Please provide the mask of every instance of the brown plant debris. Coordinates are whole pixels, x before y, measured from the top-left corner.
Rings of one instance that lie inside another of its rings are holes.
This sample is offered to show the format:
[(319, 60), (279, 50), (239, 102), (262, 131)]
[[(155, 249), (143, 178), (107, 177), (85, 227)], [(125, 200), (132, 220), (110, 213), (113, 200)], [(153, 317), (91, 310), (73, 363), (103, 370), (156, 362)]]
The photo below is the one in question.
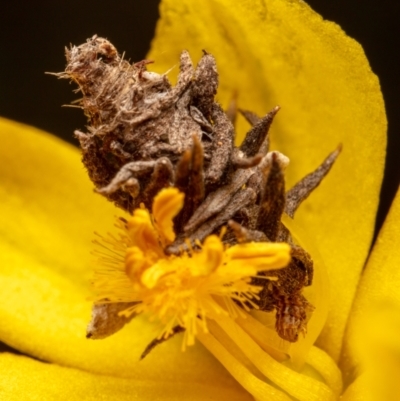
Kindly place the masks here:
[(151, 341), (147, 346), (143, 352), (140, 357), (141, 360), (145, 358), (157, 345), (161, 344), (166, 341), (166, 340), (171, 338), (177, 334), (184, 332), (185, 330), (184, 328), (178, 325), (178, 326), (173, 327), (170, 334), (169, 334), (168, 338), (160, 337), (162, 338), (156, 338)]
[[(195, 68), (187, 51), (181, 53), (177, 84), (172, 87), (166, 76), (147, 71), (148, 60), (132, 64), (123, 58), (108, 40), (94, 36), (84, 44), (66, 49), (67, 65), (65, 71), (56, 75), (74, 81), (82, 95), (79, 104), (88, 118), (87, 132), (75, 131), (82, 149), (82, 159), (97, 192), (130, 213), (142, 203), (150, 210), (155, 194), (164, 187), (174, 186), (186, 194), (183, 209), (175, 219), (176, 240), (164, 252), (178, 254), (187, 248), (187, 240), (191, 241), (193, 247), (211, 233), (218, 233), (222, 227), (227, 226), (228, 231), (224, 238), (225, 243), (257, 241), (282, 241), (290, 243), (292, 260), (286, 268), (253, 279), (254, 283), (263, 287), (258, 305), (262, 311), (276, 311), (276, 330), (285, 341), (296, 342), (300, 333), (306, 333), (308, 319), (313, 308), (302, 294), (303, 288), (312, 284), (313, 268), (312, 256), (294, 243), (288, 231), (281, 223), (281, 215), (285, 212), (292, 217), (300, 204), (320, 183), (332, 166), (340, 151), (340, 147), (328, 156), (322, 165), (286, 192), (284, 174), (289, 159), (277, 151), (269, 152), (269, 129), (280, 107), (275, 107), (262, 118), (250, 111), (239, 110), (252, 126), (239, 148), (234, 145), (235, 130), (233, 125), (238, 110), (235, 93), (227, 115), (214, 99), (218, 86), (218, 73), (214, 56), (205, 52)], [(94, 306), (93, 318), (87, 334), (92, 338), (104, 337), (120, 329), (127, 321), (118, 314), (126, 305), (104, 303)], [(155, 346), (166, 339), (154, 339), (144, 352), (143, 357)], [(278, 276), (278, 280), (269, 280), (268, 275)], [(183, 329), (175, 327), (174, 335)]]

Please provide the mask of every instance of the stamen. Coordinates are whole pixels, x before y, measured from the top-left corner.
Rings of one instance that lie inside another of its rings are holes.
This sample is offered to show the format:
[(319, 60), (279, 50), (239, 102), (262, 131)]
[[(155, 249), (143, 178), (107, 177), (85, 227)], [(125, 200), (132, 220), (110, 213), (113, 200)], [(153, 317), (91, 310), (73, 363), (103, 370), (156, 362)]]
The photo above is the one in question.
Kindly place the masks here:
[(214, 355), (227, 370), (256, 400), (261, 401), (271, 399), (275, 401), (291, 401), (291, 398), (255, 375), (246, 365), (238, 361), (214, 336), (210, 334), (199, 333), (198, 336), (199, 341)]
[(334, 395), (331, 389), (324, 384), (314, 379), (312, 379), (294, 371), (288, 369), (283, 365), (274, 360), (270, 355), (262, 350), (232, 319), (220, 318), (217, 323), (229, 336), (236, 344), (239, 344), (243, 352), (249, 359), (260, 371), (263, 374), (274, 383), (300, 401), (317, 401), (334, 399)]

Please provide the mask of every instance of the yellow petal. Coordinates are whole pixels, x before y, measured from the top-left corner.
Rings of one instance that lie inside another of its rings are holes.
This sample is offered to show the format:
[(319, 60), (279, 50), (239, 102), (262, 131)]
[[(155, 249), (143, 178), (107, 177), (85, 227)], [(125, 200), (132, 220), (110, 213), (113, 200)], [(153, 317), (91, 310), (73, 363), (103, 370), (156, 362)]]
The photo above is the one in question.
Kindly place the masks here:
[[(135, 320), (123, 330), (107, 340), (92, 341), (85, 338), (86, 325), (90, 319), (91, 303), (86, 301), (91, 273), (90, 258), (92, 231), (106, 232), (113, 224), (113, 216), (117, 211), (93, 191), (80, 162), (79, 152), (70, 146), (36, 129), (1, 119), (0, 124), (1, 157), (0, 170), (1, 195), (0, 210), (1, 217), (0, 268), (0, 340), (21, 351), (47, 361), (105, 375), (127, 377), (153, 384), (163, 378), (164, 382), (207, 383), (211, 386), (232, 388), (245, 399), (247, 395), (220, 365), (199, 345), (190, 348), (184, 353), (180, 352), (181, 338), (176, 338), (159, 347), (143, 361), (139, 361), (140, 355), (149, 342), (159, 334), (159, 328), (140, 318)], [(27, 374), (22, 368), (21, 389), (34, 373)], [(49, 382), (39, 377), (36, 384), (44, 391), (41, 382)], [(3, 381), (8, 375), (0, 374)]]
[[(339, 356), (345, 324), (360, 273), (368, 251), (373, 229), (384, 162), (386, 122), (382, 97), (377, 79), (371, 71), (361, 46), (349, 37), (334, 23), (325, 21), (300, 0), (240, 0), (233, 2), (229, 0), (203, 0), (201, 6), (190, 0), (163, 0), (161, 6), (161, 18), (148, 58), (156, 60), (155, 69), (162, 73), (177, 65), (180, 51), (186, 48), (197, 60), (203, 48), (216, 57), (220, 75), (219, 101), (226, 107), (233, 94), (237, 91), (239, 107), (264, 114), (278, 104), (283, 108), (275, 120), (271, 131), (273, 147), (288, 155), (292, 162), (287, 170), (289, 186), (316, 167), (339, 143), (343, 143), (343, 151), (331, 174), (299, 211), (297, 221), (311, 232), (330, 272), (333, 298), (327, 325), (319, 342), (336, 360)], [(240, 120), (239, 137), (243, 138), (244, 126)]]
[[(347, 381), (351, 381), (358, 374), (365, 369), (367, 374), (374, 379), (364, 381), (365, 386), (369, 386), (373, 383), (375, 390), (384, 388), (386, 389), (396, 387), (398, 396), (400, 389), (398, 382), (400, 374), (400, 316), (400, 190), (396, 197), (375, 245), (359, 285), (346, 333), (344, 351), (342, 357), (343, 370), (346, 374)], [(381, 394), (379, 399), (390, 399)]]
[(348, 387), (342, 397), (342, 401), (377, 401), (379, 400), (374, 400), (368, 387), (368, 382), (372, 379), (365, 374), (363, 374), (354, 382)]
[(202, 401), (206, 399), (242, 401), (250, 401), (251, 397), (243, 392), (236, 386), (218, 385), (208, 380), (193, 382), (182, 380), (178, 377), (173, 381), (169, 381), (161, 375), (156, 382), (143, 378), (135, 380), (96, 375), (69, 368), (43, 363), (24, 357), (8, 354), (1, 354), (0, 359), (0, 399), (10, 401), (30, 400), (35, 401), (49, 400), (68, 401), (88, 401), (111, 400), (125, 401), (134, 400), (154, 400), (173, 401), (179, 399), (191, 401)]
[[(87, 286), (92, 274), (88, 266), (92, 257), (88, 252), (91, 247), (94, 231), (107, 232), (114, 224), (114, 216), (117, 210), (102, 197), (93, 193), (93, 186), (87, 177), (80, 161), (80, 155), (76, 148), (50, 135), (36, 129), (4, 119), (0, 119), (1, 156), (0, 171), (0, 210), (1, 220), (0, 227), (1, 247), (6, 246), (24, 254), (25, 258), (35, 257), (39, 260), (45, 260), (52, 272), (73, 278), (77, 285)], [(2, 262), (1, 272), (9, 268)]]

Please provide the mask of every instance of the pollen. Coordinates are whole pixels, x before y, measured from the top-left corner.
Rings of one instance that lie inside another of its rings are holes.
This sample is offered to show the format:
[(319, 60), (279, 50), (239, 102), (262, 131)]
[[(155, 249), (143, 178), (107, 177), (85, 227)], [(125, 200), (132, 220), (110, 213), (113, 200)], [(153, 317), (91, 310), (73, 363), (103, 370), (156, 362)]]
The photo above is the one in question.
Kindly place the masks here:
[[(183, 207), (184, 194), (175, 188), (168, 188), (160, 191), (154, 199), (151, 212), (143, 207), (136, 209), (128, 220), (118, 220), (119, 237), (108, 237), (96, 242), (108, 250), (108, 256), (100, 253), (101, 263), (96, 272), (94, 283), (97, 302), (125, 302), (130, 306), (120, 311), (119, 315), (127, 317), (142, 313), (159, 320), (163, 327), (157, 339), (165, 339), (174, 334), (174, 329), (178, 326), (185, 331), (183, 346), (192, 345), (199, 330), (207, 334), (209, 320), (217, 320), (221, 317), (234, 319), (245, 316), (250, 309), (257, 309), (258, 294), (263, 286), (254, 285), (253, 279), (261, 272), (275, 271), (288, 265), (290, 258), (290, 247), (287, 243), (255, 242), (232, 245), (224, 244), (221, 236), (209, 235), (201, 244), (199, 240), (194, 244), (188, 242), (180, 254), (168, 254), (165, 250), (174, 240), (176, 235), (173, 229), (173, 220)], [(273, 279), (274, 273), (270, 272), (269, 279)]]

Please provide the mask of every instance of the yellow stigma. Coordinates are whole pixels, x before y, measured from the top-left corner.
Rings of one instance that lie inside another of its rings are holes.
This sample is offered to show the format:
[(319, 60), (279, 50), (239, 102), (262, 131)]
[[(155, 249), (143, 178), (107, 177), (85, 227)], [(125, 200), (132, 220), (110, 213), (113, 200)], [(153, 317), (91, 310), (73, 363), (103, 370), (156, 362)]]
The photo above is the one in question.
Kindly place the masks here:
[(208, 333), (207, 320), (216, 320), (223, 316), (234, 319), (244, 317), (249, 307), (257, 308), (253, 300), (258, 298), (258, 292), (262, 289), (251, 284), (251, 278), (262, 272), (284, 267), (290, 262), (290, 246), (285, 243), (249, 243), (230, 246), (224, 245), (221, 238), (216, 235), (209, 235), (202, 244), (198, 243), (194, 246), (188, 242), (188, 251), (182, 251), (180, 255), (167, 255), (164, 248), (175, 240), (175, 233), (173, 229), (173, 219), (183, 207), (184, 195), (175, 188), (163, 189), (155, 198), (151, 213), (143, 207), (135, 210), (133, 214), (127, 221), (121, 219), (119, 227), (122, 231), (119, 238), (109, 237), (106, 241), (118, 256), (102, 256), (102, 266), (96, 271), (95, 284), (97, 301), (124, 302), (137, 302), (134, 306), (125, 310), (121, 314), (145, 313), (158, 318), (165, 326), (158, 338), (166, 338), (172, 334), (172, 329), (178, 325), (185, 329), (185, 345), (192, 345), (199, 328)]

